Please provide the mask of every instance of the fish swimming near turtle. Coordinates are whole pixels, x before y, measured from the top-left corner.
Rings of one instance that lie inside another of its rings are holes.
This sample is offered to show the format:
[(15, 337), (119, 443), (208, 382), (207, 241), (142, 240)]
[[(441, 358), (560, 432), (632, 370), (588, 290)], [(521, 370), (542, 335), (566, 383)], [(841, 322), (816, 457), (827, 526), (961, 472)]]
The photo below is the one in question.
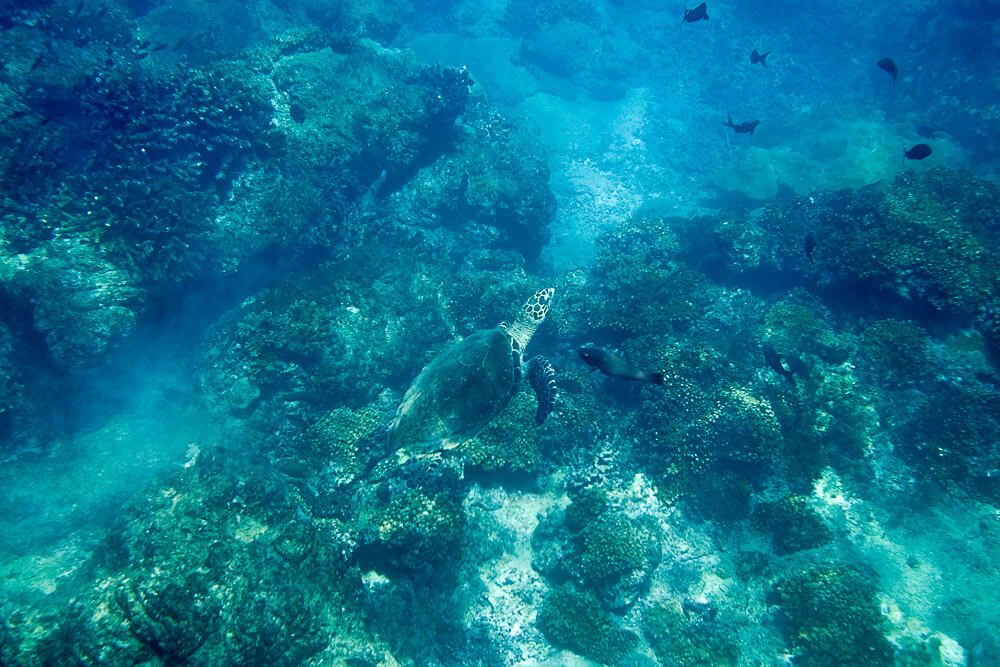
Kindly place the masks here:
[(685, 9), (682, 23), (692, 23), (704, 20), (709, 20), (709, 17), (707, 13), (707, 3), (702, 2), (693, 9)]
[(805, 255), (810, 263), (813, 263), (813, 253), (817, 245), (816, 239), (812, 233), (809, 233), (805, 238), (803, 247)]
[(770, 51), (761, 53), (755, 48), (750, 55), (750, 64), (760, 64), (765, 67), (767, 66), (766, 60), (767, 56), (771, 53)]
[(763, 346), (764, 358), (766, 365), (790, 382), (794, 386), (796, 387), (795, 374), (804, 375), (807, 369), (803, 363), (798, 359), (784, 355), (778, 353), (773, 346), (767, 344)]
[(444, 349), (421, 371), (406, 392), (389, 428), (388, 439), (393, 449), (403, 449), (413, 452), (451, 449), (473, 438), (505, 408), (516, 393), (522, 378), (526, 376), (538, 399), (535, 423), (540, 426), (554, 409), (557, 391), (554, 368), (545, 358), (538, 356), (525, 363), (524, 352), (533, 335), (545, 318), (551, 305), (554, 289), (546, 288), (536, 292), (525, 302), (517, 319), (511, 324), (502, 323), (494, 328), (477, 331)]
[(727, 115), (727, 121), (723, 123), (723, 125), (732, 129), (736, 134), (747, 134), (745, 133), (753, 134), (760, 121), (758, 120), (748, 121), (740, 123), (734, 123), (730, 115)]
[(894, 83), (896, 82), (899, 72), (898, 67), (893, 59), (886, 57), (880, 59), (875, 63), (878, 68), (890, 75)]
[(922, 160), (928, 157), (932, 154), (932, 148), (927, 144), (921, 143), (915, 145), (904, 152), (904, 158), (910, 160)]
[(600, 371), (605, 375), (631, 381), (648, 382), (653, 384), (662, 385), (665, 379), (663, 373), (645, 371), (634, 367), (617, 354), (594, 346), (586, 346), (579, 349), (578, 353), (582, 360), (594, 369)]

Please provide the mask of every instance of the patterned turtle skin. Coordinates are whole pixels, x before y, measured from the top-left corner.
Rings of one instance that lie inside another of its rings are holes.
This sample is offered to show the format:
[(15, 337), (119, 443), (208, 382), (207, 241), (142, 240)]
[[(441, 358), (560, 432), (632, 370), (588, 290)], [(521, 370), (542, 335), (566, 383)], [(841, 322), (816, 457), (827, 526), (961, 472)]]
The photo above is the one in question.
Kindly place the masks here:
[(444, 349), (419, 374), (406, 392), (389, 429), (389, 443), (392, 448), (416, 452), (453, 448), (473, 438), (505, 408), (517, 391), (522, 377), (528, 375), (539, 399), (536, 423), (541, 424), (552, 410), (555, 398), (554, 372), (550, 363), (539, 357), (525, 365), (524, 351), (534, 333), (547, 315), (554, 292), (553, 287), (537, 291), (526, 301), (515, 323), (478, 331)]

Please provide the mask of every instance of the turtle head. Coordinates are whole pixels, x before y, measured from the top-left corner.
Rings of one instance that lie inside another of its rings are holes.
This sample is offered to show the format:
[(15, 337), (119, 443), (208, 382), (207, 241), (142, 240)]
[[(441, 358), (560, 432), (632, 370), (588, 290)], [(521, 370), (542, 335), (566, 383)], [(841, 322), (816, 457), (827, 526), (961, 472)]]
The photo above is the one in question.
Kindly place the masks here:
[(525, 303), (522, 308), (522, 319), (528, 322), (533, 322), (539, 324), (544, 320), (549, 310), (554, 292), (554, 288), (545, 288), (534, 293)]
[(515, 340), (519, 350), (523, 351), (538, 327), (545, 318), (549, 310), (554, 292), (554, 288), (545, 288), (534, 293), (524, 304), (520, 314), (514, 324), (504, 328), (508, 335)]

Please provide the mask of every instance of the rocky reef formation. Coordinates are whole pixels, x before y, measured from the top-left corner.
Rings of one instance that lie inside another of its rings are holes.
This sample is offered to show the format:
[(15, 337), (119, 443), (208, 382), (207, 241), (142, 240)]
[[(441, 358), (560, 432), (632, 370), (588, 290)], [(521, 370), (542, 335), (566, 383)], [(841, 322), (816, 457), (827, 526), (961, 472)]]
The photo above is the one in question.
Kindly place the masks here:
[[(0, 234), (0, 435), (4, 463), (81, 454), (52, 434), (59, 407), (159, 320), (168, 323), (189, 297), (199, 312), (189, 352), (195, 388), (180, 399), (206, 427), (177, 462), (108, 509), (97, 548), (87, 551), (48, 525), (48, 541), (1, 560), (0, 617), (0, 662), (7, 664), (233, 664), (462, 665), (569, 664), (576, 655), (608, 665), (741, 665), (790, 657), (804, 665), (959, 664), (963, 646), (984, 663), (996, 655), (987, 637), (996, 601), (975, 599), (1000, 540), (992, 518), (1000, 498), (998, 239), (998, 188), (956, 170), (905, 171), (885, 186), (798, 195), (756, 210), (679, 218), (649, 209), (599, 235), (593, 267), (543, 278), (558, 289), (553, 311), (531, 344), (555, 358), (559, 371), (558, 409), (542, 427), (533, 425), (534, 399), (525, 387), (483, 431), (453, 452), (387, 452), (386, 427), (412, 377), (449, 342), (506, 319), (538, 283), (555, 207), (545, 154), (528, 134), (494, 107), (467, 70), (425, 65), (391, 46), (408, 5), (278, 0), (256, 9), (243, 3), (130, 2), (103, 10), (44, 2), (20, 3), (0, 18), (12, 54), (0, 80), (4, 221)], [(614, 98), (636, 56), (603, 32), (610, 20), (591, 3), (511, 3), (501, 19), (522, 32), (521, 57), (552, 75)], [(637, 368), (664, 374), (662, 386), (592, 373), (576, 356), (584, 343), (611, 349)], [(959, 559), (922, 541), (928, 506), (959, 515), (965, 522), (949, 528)], [(599, 35), (604, 41), (566, 65), (554, 57), (576, 40)], [(20, 496), (3, 499), (1, 514), (29, 517), (37, 506)], [(26, 579), (25, 562), (58, 573), (40, 584)], [(243, 28), (213, 42), (213, 20)], [(191, 41), (158, 46), (187, 22)], [(851, 169), (867, 183), (861, 147)]]

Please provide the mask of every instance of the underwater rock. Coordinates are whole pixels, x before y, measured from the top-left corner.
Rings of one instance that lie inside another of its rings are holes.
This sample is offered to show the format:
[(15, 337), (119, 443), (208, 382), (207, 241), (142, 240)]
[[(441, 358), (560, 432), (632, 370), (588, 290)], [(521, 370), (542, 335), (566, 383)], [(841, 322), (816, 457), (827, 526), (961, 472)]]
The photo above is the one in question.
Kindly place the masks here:
[(893, 648), (885, 637), (885, 623), (877, 600), (878, 588), (870, 577), (855, 567), (838, 563), (829, 563), (795, 573), (781, 581), (775, 586), (770, 597), (779, 605), (789, 620), (789, 640), (796, 653), (796, 663), (808, 667), (818, 667), (849, 664), (868, 665), (872, 667), (893, 665)]
[(235, 412), (242, 412), (246, 410), (260, 397), (261, 393), (260, 388), (253, 383), (250, 379), (244, 377), (235, 379), (227, 390), (223, 392), (223, 397)]
[(801, 496), (789, 496), (777, 501), (758, 503), (754, 509), (752, 520), (755, 526), (771, 533), (776, 554), (783, 555), (802, 550), (816, 548), (831, 541), (832, 533), (823, 522), (819, 514), (808, 505), (808, 498)]
[[(973, 161), (990, 161), (1000, 148), (1000, 120), (996, 113), (996, 101), (988, 86), (977, 85), (981, 77), (990, 75), (992, 63), (1000, 57), (1000, 46), (991, 36), (996, 29), (998, 17), (996, 3), (973, 0), (960, 0), (946, 5), (928, 5), (910, 24), (904, 38), (907, 45), (907, 54), (911, 62), (919, 63), (918, 84), (906, 91), (908, 108), (920, 109), (921, 116), (954, 138), (973, 155)], [(963, 62), (963, 77), (949, 76), (948, 68), (933, 65), (947, 62)]]
[(0, 321), (0, 451), (4, 450), (4, 445), (19, 431), (17, 422), (23, 422), (27, 414), (22, 403), (24, 399), (23, 392), (23, 387), (18, 380), (19, 372), (18, 365), (14, 356), (15, 351), (14, 346), (15, 339), (10, 327)]
[(683, 612), (667, 604), (644, 609), (642, 615), (642, 631), (661, 664), (676, 667), (697, 667), (703, 665), (712, 665), (716, 667), (734, 667), (738, 662), (740, 655), (740, 647), (733, 637), (734, 631), (714, 619), (714, 613), (708, 618), (696, 613), (692, 619), (685, 607)]
[(419, 460), (392, 472), (390, 476), (373, 486), (362, 489), (358, 541), (355, 556), (364, 567), (382, 572), (420, 574), (434, 572), (436, 576), (443, 576), (459, 564), (455, 556), (464, 532), (465, 516), (462, 507), (463, 492), (457, 483), (454, 471), (436, 466), (431, 460)]
[(107, 354), (121, 344), (134, 330), (143, 304), (144, 294), (136, 285), (133, 276), (111, 263), (99, 249), (67, 240), (54, 240), (29, 254), (3, 258), (4, 266), (0, 271), (0, 280), (12, 298), (32, 309), (34, 327), (43, 337), (52, 361), (64, 370), (79, 370), (99, 364)]
[[(420, 161), (442, 154), (452, 141), (454, 121), (465, 108), (471, 82), (464, 70), (433, 68), (419, 64), (401, 52), (359, 47), (348, 53), (337, 53), (329, 49), (287, 56), (277, 64), (273, 78), (276, 86), (299, 111), (303, 121), (285, 125), (291, 153), (302, 166), (328, 173), (345, 164), (357, 174), (372, 170), (372, 180), (381, 168), (392, 174), (411, 172)], [(363, 186), (356, 193), (360, 197)]]
[[(153, 661), (207, 664), (251, 664), (300, 665), (320, 657), (329, 664), (348, 664), (349, 657), (386, 651), (382, 642), (365, 631), (348, 599), (356, 599), (358, 582), (349, 564), (354, 542), (351, 530), (336, 520), (313, 521), (301, 511), (294, 490), (278, 495), (264, 493), (258, 488), (270, 473), (241, 451), (207, 449), (188, 467), (171, 475), (164, 485), (142, 490), (120, 510), (122, 515), (85, 571), (93, 578), (74, 595), (75, 602), (54, 616), (43, 617), (30, 609), (20, 621), (24, 632), (13, 637), (23, 655), (48, 656), (58, 664), (108, 664), (124, 660), (136, 663)], [(0, 651), (6, 650), (4, 637), (0, 629)]]
[[(419, 170), (388, 203), (393, 213), (410, 224), (429, 229), (444, 228), (453, 229), (463, 242), (480, 245), (478, 253), (494, 247), (508, 248), (519, 251), (529, 263), (537, 260), (550, 237), (550, 225), (555, 213), (555, 199), (549, 187), (549, 170), (544, 152), (527, 132), (504, 117), (481, 96), (473, 96), (460, 121), (461, 132), (452, 151)], [(475, 239), (475, 225), (484, 225), (493, 229), (499, 238)]]
[[(892, 185), (881, 190), (869, 188), (817, 194), (770, 205), (738, 221), (717, 221), (714, 232), (720, 247), (725, 247), (731, 270), (743, 275), (772, 271), (822, 280), (824, 287), (864, 292), (870, 305), (904, 302), (918, 308), (929, 305), (953, 314), (972, 314), (987, 303), (998, 287), (1000, 255), (986, 221), (1000, 217), (1000, 188), (965, 173), (937, 167), (920, 174), (908, 171), (900, 174)], [(817, 244), (811, 263), (802, 252), (803, 240), (811, 233)]]
[(517, 63), (526, 67), (554, 87), (570, 87), (568, 98), (584, 94), (600, 100), (617, 100), (625, 95), (630, 85), (629, 76), (632, 72), (642, 71), (642, 53), (630, 39), (623, 37), (610, 28), (601, 30), (574, 21), (561, 19), (542, 29), (535, 29), (523, 37)]

